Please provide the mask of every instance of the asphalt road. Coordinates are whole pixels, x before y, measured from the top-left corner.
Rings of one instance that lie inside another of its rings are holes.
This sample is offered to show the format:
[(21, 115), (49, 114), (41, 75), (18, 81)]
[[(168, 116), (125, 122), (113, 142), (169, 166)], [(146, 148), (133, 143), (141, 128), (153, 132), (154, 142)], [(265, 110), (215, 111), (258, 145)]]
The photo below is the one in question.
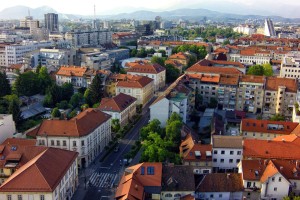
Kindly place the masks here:
[(125, 154), (127, 154), (136, 141), (139, 139), (139, 132), (142, 127), (148, 123), (150, 114), (149, 109), (149, 104), (143, 108), (143, 112), (141, 118), (136, 124), (126, 135), (123, 139), (119, 141), (119, 151), (117, 152), (112, 151), (102, 163), (96, 162), (88, 168), (94, 168), (95, 170), (91, 175), (87, 176), (87, 190), (85, 194), (84, 200), (98, 200), (102, 199), (104, 200), (109, 199), (113, 199), (115, 192), (116, 186), (117, 186), (122, 175), (126, 167), (123, 162), (119, 162), (124, 159)]

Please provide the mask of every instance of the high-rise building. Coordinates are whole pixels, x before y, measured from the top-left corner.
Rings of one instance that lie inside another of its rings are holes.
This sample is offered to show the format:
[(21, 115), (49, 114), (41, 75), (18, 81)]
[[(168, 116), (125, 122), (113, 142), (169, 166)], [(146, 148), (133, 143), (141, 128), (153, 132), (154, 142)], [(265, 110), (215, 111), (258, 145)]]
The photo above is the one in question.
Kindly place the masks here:
[(20, 20), (20, 27), (23, 27), (30, 28), (30, 32), (31, 34), (36, 31), (37, 28), (38, 30), (39, 26), (39, 22), (38, 20), (34, 20), (32, 16), (28, 16), (26, 17), (25, 18), (25, 19)]
[(264, 35), (267, 36), (276, 36), (276, 34), (273, 23), (271, 19), (267, 19), (265, 20), (265, 24)]
[(59, 31), (58, 20), (58, 14), (52, 13), (48, 13), (44, 15), (45, 19), (45, 27), (51, 32), (57, 32)]

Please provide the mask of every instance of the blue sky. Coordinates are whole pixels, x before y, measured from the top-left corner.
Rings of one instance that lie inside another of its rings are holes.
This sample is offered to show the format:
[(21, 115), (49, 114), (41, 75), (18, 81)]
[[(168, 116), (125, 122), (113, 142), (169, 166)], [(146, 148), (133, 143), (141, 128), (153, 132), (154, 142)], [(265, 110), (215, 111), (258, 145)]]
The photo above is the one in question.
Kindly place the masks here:
[(218, 11), (242, 14), (264, 14), (268, 15), (271, 14), (289, 17), (300, 17), (300, 15), (298, 11), (300, 7), (300, 0), (288, 0), (284, 1), (280, 0), (150, 0), (108, 0), (47, 0), (8, 0), (10, 1), (2, 0), (0, 6), (0, 10), (17, 5), (25, 5), (34, 8), (45, 5), (53, 8), (59, 12), (63, 13), (88, 15), (93, 13), (93, 5), (96, 5), (97, 14), (114, 14), (122, 12), (129, 12), (144, 9), (155, 11), (170, 10), (180, 8), (205, 8)]

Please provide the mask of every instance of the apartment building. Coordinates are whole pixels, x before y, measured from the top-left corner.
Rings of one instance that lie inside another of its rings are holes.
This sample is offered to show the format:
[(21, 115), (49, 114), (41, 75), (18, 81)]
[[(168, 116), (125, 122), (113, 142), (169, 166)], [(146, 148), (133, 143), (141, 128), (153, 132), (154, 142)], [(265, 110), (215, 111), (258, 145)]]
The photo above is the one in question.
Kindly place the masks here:
[(209, 75), (216, 75), (220, 74), (231, 75), (236, 75), (243, 74), (241, 71), (235, 68), (229, 67), (211, 66), (203, 66), (198, 63), (200, 62), (198, 62), (186, 70), (185, 74), (192, 74)]
[(269, 117), (273, 115), (278, 114), (285, 116), (287, 118), (291, 118), (292, 116), (293, 108), (296, 101), (296, 100), (298, 85), (297, 79), (283, 78), (273, 77), (269, 77), (266, 79), (265, 90), (263, 112), (263, 116)]
[(293, 133), (298, 125), (298, 123), (291, 122), (285, 121), (272, 121), (266, 120), (246, 119), (242, 119), (240, 129), (241, 135), (245, 138), (254, 138), (262, 140), (270, 140), (279, 136), (289, 135)]
[(236, 110), (241, 110), (252, 113), (262, 113), (263, 111), (264, 90), (265, 83), (266, 81), (264, 76), (263, 76), (244, 75), (240, 77), (239, 88), (238, 87)]
[(219, 67), (231, 68), (239, 70), (242, 74), (246, 74), (246, 68), (242, 63), (238, 62), (229, 61), (221, 60), (215, 60), (203, 59), (196, 63), (200, 66), (204, 66)]
[(264, 64), (266, 64), (270, 63), (271, 59), (272, 59), (272, 55), (270, 51), (263, 51), (247, 49), (246, 50), (242, 50), (240, 51), (240, 55), (239, 62), (240, 62), (246, 65)]
[(16, 132), (16, 127), (15, 123), (13, 119), (13, 115), (11, 114), (0, 114), (0, 134), (1, 132), (0, 139), (0, 143), (4, 142), (7, 138), (12, 138)]
[(78, 30), (71, 32), (67, 32), (65, 35), (65, 39), (71, 42), (72, 46), (76, 48), (85, 47), (100, 47), (101, 45), (110, 44), (112, 43), (112, 32), (111, 32), (107, 30), (99, 30), (83, 31)]
[(42, 146), (53, 147), (73, 151), (79, 152), (78, 163), (79, 167), (86, 167), (101, 153), (111, 140), (111, 116), (99, 110), (89, 108), (79, 114), (75, 117), (69, 120), (45, 120), (36, 128), (27, 134), (28, 135), (36, 138), (38, 146)]
[(213, 160), (212, 165), (215, 172), (221, 171), (225, 171), (226, 172), (227, 170), (232, 171), (237, 171), (237, 166), (238, 164), (241, 160), (243, 156), (243, 138), (240, 136), (229, 136), (213, 135), (212, 138), (212, 148), (213, 154), (212, 156)]
[(136, 42), (138, 38), (138, 35), (136, 33), (132, 32), (120, 32), (112, 34), (112, 39), (113, 43), (117, 44), (119, 46), (128, 46), (128, 44)]
[(154, 95), (154, 80), (146, 76), (131, 75), (127, 75), (125, 80), (118, 81), (115, 86), (115, 91), (116, 95), (123, 93), (131, 96), (136, 98), (137, 100), (137, 104), (141, 104), (144, 106), (149, 102), (150, 102)]
[(239, 76), (235, 75), (221, 75), (220, 77), (219, 86), (217, 90), (218, 96), (218, 105), (224, 110), (231, 110), (231, 111), (235, 110), (236, 104), (236, 99), (238, 88), (239, 80)]
[(176, 61), (180, 63), (181, 64), (186, 67), (189, 63), (190, 59), (189, 55), (186, 54), (182, 52), (180, 52), (175, 54), (174, 54), (168, 57), (168, 60)]
[(98, 108), (102, 111), (112, 116), (112, 119), (118, 119), (121, 126), (124, 126), (130, 122), (136, 114), (136, 103), (137, 99), (131, 96), (121, 93), (120, 92), (117, 96), (110, 98), (102, 98), (101, 102)]
[(287, 54), (286, 55), (286, 56), (282, 58), (280, 73), (280, 77), (291, 78), (295, 78), (299, 79), (300, 75), (300, 53), (296, 52), (291, 52)]
[(20, 27), (30, 28), (30, 33), (33, 34), (36, 30), (37, 29), (39, 28), (39, 22), (38, 20), (34, 20), (32, 16), (28, 16), (26, 17), (25, 18), (25, 19), (20, 20)]
[(150, 108), (150, 120), (157, 119), (161, 122), (161, 127), (165, 127), (167, 121), (173, 112), (175, 112), (181, 116), (184, 123), (185, 122), (186, 122), (189, 115), (193, 109), (194, 105), (194, 97), (191, 89), (184, 84), (186, 80), (185, 74), (181, 76), (173, 83), (153, 102), (149, 108)]
[(154, 80), (154, 87), (155, 91), (159, 91), (161, 89), (165, 87), (166, 77), (166, 69), (160, 65), (156, 63), (152, 64), (153, 63), (138, 62), (135, 62), (131, 63), (126, 63), (131, 67), (127, 70), (127, 74), (135, 75), (146, 76)]
[(84, 79), (85, 74), (88, 70), (89, 69), (85, 67), (69, 66), (61, 66), (57, 73), (56, 74), (56, 84), (58, 85), (62, 85), (65, 83), (71, 83), (73, 86), (78, 87), (87, 87), (87, 83), (85, 77)]
[[(76, 190), (78, 183), (77, 157), (78, 153), (55, 148), (30, 147), (19, 153), (12, 153), (8, 155), (13, 161), (9, 162), (19, 165), (18, 169), (0, 186), (0, 199), (19, 199), (55, 199), (59, 200), (66, 199), (71, 199)], [(26, 162), (21, 164), (19, 163), (20, 159)], [(23, 157), (28, 156), (28, 159), (25, 161)]]

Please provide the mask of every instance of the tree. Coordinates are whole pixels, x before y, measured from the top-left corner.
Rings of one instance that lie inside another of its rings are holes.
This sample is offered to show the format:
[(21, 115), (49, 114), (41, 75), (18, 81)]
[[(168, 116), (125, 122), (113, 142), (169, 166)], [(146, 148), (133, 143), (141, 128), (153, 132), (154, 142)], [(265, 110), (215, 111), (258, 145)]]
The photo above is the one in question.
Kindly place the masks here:
[(44, 106), (45, 104), (48, 105), (49, 107), (53, 107), (62, 100), (62, 91), (61, 87), (60, 87), (55, 84), (54, 84), (48, 88), (46, 94), (46, 96), (44, 102)]
[(72, 110), (74, 111), (70, 112), (69, 116), (67, 117), (72, 118), (73, 118), (77, 115), (77, 111), (76, 110)]
[(266, 76), (273, 76), (273, 70), (271, 64), (263, 64), (264, 74)]
[(180, 76), (180, 72), (179, 69), (175, 68), (174, 66), (170, 64), (166, 64), (165, 66), (166, 70), (166, 82), (168, 83), (172, 83)]
[(285, 117), (283, 115), (277, 114), (273, 116), (269, 119), (272, 121), (285, 121)]
[(63, 95), (62, 96), (61, 100), (64, 100), (69, 101), (72, 96), (74, 93), (74, 88), (72, 84), (70, 83), (64, 83), (61, 87), (61, 91)]
[(182, 124), (181, 120), (175, 120), (177, 121), (172, 121), (172, 122), (167, 124), (166, 129), (166, 139), (173, 142), (175, 148), (177, 149), (180, 143), (181, 139), (181, 132)]
[(166, 51), (164, 50), (157, 50), (159, 51), (157, 52), (162, 54), (162, 57), (166, 57)]
[(15, 95), (8, 95), (4, 97), (8, 102), (8, 113), (13, 115), (13, 119), (17, 125), (22, 119), (20, 107), (20, 103), (21, 105), (19, 98)]
[(248, 71), (247, 74), (252, 75), (256, 75), (260, 76), (264, 75), (264, 69), (262, 65), (253, 65), (255, 66), (251, 66)]
[(111, 125), (112, 129), (113, 132), (116, 133), (120, 130), (121, 126), (120, 125), (119, 119), (112, 119)]
[(11, 89), (10, 85), (9, 80), (8, 80), (5, 72), (3, 73), (0, 72), (0, 97), (7, 96), (5, 95), (10, 95), (11, 93)]
[(204, 59), (206, 57), (207, 53), (206, 48), (204, 46), (200, 46), (198, 49), (198, 54), (197, 52), (198, 58), (199, 59)]
[(31, 96), (39, 93), (41, 90), (39, 82), (38, 75), (35, 73), (31, 71), (30, 71), (19, 75), (16, 80), (14, 84), (14, 88), (17, 95), (20, 96)]
[(90, 89), (86, 89), (85, 93), (84, 94), (84, 99), (85, 103), (89, 106), (87, 107), (92, 107), (93, 103), (91, 99), (92, 99)]
[(225, 46), (230, 44), (230, 42), (227, 38), (223, 43), (224, 47)]
[(137, 49), (133, 49), (131, 50), (130, 51), (130, 57), (136, 57), (137, 51), (138, 53)]
[(44, 66), (42, 67), (41, 67), (38, 73), (38, 78), (39, 80), (41, 93), (44, 94), (46, 93), (46, 89), (50, 86), (52, 85), (52, 81), (50, 75), (49, 75), (46, 67)]
[(97, 74), (92, 81), (92, 82), (89, 89), (90, 89), (90, 93), (91, 101), (92, 105), (93, 105), (100, 102), (103, 95), (103, 92), (102, 79), (100, 74)]
[(178, 113), (174, 112), (173, 112), (170, 117), (167, 121), (167, 124), (170, 124), (175, 121), (182, 121), (182, 119)]
[(141, 58), (145, 58), (147, 56), (147, 52), (146, 52), (145, 48), (141, 48), (141, 49), (137, 51), (136, 56), (137, 57)]
[(197, 88), (195, 92), (195, 105), (196, 109), (199, 109), (199, 106), (203, 104), (203, 98), (201, 94), (199, 93), (199, 89)]
[(64, 100), (56, 104), (56, 108), (57, 107), (60, 109), (68, 109), (69, 107), (68, 101)]
[(210, 108), (216, 108), (218, 104), (218, 102), (215, 98), (211, 97), (213, 98), (210, 98), (210, 102), (208, 106)]
[(151, 59), (151, 63), (156, 64), (154, 63), (161, 65), (161, 66), (165, 66), (164, 62), (165, 64), (165, 59), (161, 57), (155, 56), (154, 55)]
[(69, 102), (72, 106), (74, 108), (81, 106), (79, 105), (82, 104), (83, 100), (83, 95), (80, 93), (77, 93), (73, 94)]
[(140, 136), (142, 141), (143, 140), (147, 139), (148, 136), (150, 132), (154, 132), (159, 134), (160, 135), (162, 136), (160, 137), (164, 137), (163, 132), (160, 126), (161, 124), (159, 120), (158, 119), (154, 119), (150, 121), (148, 125), (143, 127), (140, 131)]
[(51, 114), (53, 119), (54, 118), (58, 118), (61, 117), (61, 114), (58, 108), (56, 107), (52, 110)]

